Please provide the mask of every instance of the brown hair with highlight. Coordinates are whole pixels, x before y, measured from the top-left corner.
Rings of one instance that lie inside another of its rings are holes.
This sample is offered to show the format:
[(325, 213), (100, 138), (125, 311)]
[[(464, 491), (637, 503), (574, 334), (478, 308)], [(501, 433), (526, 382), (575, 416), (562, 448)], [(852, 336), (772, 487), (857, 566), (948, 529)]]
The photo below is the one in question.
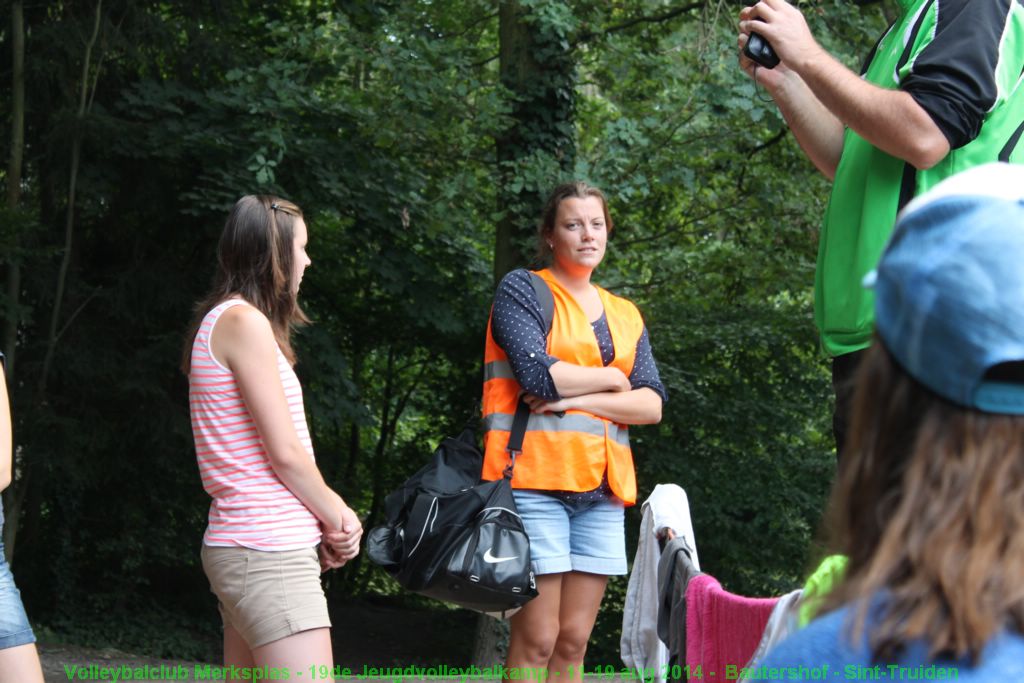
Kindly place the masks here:
[[(823, 611), (853, 605), (852, 634), (855, 639), (862, 637), (871, 610), (869, 640), (875, 660), (893, 660), (912, 640), (926, 641), (931, 656), (969, 657), (976, 662), (986, 642), (1004, 627), (1024, 633), (1024, 416), (992, 414), (958, 406), (933, 393), (903, 370), (877, 338), (858, 370), (850, 435), (830, 502), (828, 524), (834, 549), (850, 558), (844, 580), (824, 599)], [(884, 595), (876, 605), (868, 601)]]
[(186, 337), (182, 365), (185, 375), (189, 373), (193, 340), (206, 313), (220, 303), (236, 295), (263, 313), (269, 319), (277, 344), (289, 362), (295, 364), (295, 354), (290, 342), (292, 326), (310, 322), (297, 302), (297, 287), (294, 281), (294, 258), (293, 249), (295, 220), (304, 218), (301, 210), (295, 203), (270, 195), (247, 195), (238, 200), (230, 211), (218, 244), (216, 273), (210, 290), (195, 306), (193, 319)]

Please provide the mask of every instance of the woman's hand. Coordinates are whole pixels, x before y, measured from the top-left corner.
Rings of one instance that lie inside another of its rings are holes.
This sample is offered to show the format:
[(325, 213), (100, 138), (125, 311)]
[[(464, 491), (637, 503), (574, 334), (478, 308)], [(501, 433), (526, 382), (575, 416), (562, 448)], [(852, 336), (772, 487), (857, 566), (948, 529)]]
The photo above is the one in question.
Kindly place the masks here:
[(564, 398), (556, 401), (549, 401), (531, 394), (523, 394), (523, 399), (533, 413), (561, 413), (576, 406), (573, 397)]
[(347, 560), (339, 558), (326, 543), (321, 543), (318, 549), (318, 555), (321, 573), (324, 573), (330, 570), (340, 568), (346, 564)]
[(324, 530), (322, 536), (322, 547), (326, 546), (332, 557), (344, 563), (358, 555), (360, 542), (363, 531), (360, 520), (354, 511), (343, 503), (341, 512), (342, 524), (340, 530)]

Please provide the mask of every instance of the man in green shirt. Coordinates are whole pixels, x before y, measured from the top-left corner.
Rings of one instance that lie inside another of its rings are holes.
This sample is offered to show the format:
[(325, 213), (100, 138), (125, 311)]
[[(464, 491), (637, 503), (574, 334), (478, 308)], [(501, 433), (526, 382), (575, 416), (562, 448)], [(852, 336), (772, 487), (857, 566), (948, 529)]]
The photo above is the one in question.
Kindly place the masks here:
[(848, 389), (862, 351), (870, 345), (873, 329), (873, 298), (861, 285), (864, 275), (874, 268), (901, 208), (914, 197), (954, 173), (990, 161), (1024, 162), (1024, 144), (1019, 144), (1024, 126), (1024, 0), (898, 0), (900, 16), (879, 40), (859, 76), (817, 45), (800, 10), (784, 0), (762, 0), (740, 12), (740, 49), (753, 31), (767, 39), (782, 62), (774, 69), (762, 68), (741, 54), (741, 67), (769, 92), (807, 156), (834, 184), (821, 229), (815, 284), (815, 318), (825, 350), (833, 357), (833, 383), (837, 398), (833, 422), (838, 454), (842, 452), (850, 397)]

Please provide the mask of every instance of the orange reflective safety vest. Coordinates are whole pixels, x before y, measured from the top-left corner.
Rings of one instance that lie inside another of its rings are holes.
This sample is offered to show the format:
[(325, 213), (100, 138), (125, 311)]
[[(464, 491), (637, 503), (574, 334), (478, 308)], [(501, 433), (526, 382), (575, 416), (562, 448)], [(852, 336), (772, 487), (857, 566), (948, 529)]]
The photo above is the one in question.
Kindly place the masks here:
[[(573, 409), (560, 418), (553, 414), (530, 414), (521, 452), (516, 459), (512, 484), (514, 488), (549, 490), (588, 491), (598, 487), (606, 470), (611, 491), (628, 505), (636, 501), (636, 480), (627, 427), (585, 411)], [(494, 340), (489, 319), (486, 339), (483, 405), (485, 455), (482, 477), (486, 480), (499, 479), (509, 459), (506, 449), (521, 387), (515, 378), (504, 351)], [(575, 299), (560, 285), (548, 269), (537, 272), (551, 288), (554, 302), (554, 314), (546, 352), (562, 361), (582, 366), (603, 367), (600, 350), (590, 321)], [(598, 288), (614, 346), (615, 357), (611, 364), (628, 377), (633, 369), (637, 344), (645, 327), (642, 318), (634, 303)]]

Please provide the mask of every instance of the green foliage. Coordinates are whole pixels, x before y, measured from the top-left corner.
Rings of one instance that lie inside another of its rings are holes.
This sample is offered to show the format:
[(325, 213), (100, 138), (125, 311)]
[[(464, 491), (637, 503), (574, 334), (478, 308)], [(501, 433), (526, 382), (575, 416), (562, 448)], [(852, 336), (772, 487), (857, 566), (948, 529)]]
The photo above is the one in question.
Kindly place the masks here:
[(115, 645), (121, 651), (133, 653), (145, 653), (147, 657), (208, 662), (221, 662), (221, 628), (216, 619), (197, 620), (190, 614), (183, 612), (179, 606), (168, 606), (151, 603), (111, 613), (102, 609), (87, 611), (88, 604), (79, 604), (79, 608), (49, 624), (33, 626), (38, 640), (50, 646), (57, 644), (70, 644), (82, 647), (101, 649)]
[[(775, 109), (735, 65), (735, 3), (706, 2), (687, 10), (651, 0), (517, 3), (534, 61), (519, 82), (501, 73), (498, 6), (482, 0), (444, 2), (106, 2), (95, 62), (93, 106), (83, 121), (73, 115), (93, 8), (58, 2), (29, 5), (27, 153), (22, 207), (0, 213), (3, 262), (22, 264), (21, 301), (0, 296), (0, 314), (19, 323), (17, 375), (11, 384), (21, 469), (15, 489), (24, 496), (14, 567), (33, 616), (79, 642), (115, 641), (178, 657), (202, 648), (182, 635), (185, 622), (215, 626), (216, 617), (197, 558), (208, 503), (195, 470), (185, 382), (177, 368), (187, 323), (212, 274), (215, 244), (228, 207), (243, 193), (274, 192), (298, 201), (308, 216), (312, 265), (303, 283), (302, 302), (315, 324), (297, 333), (300, 373), (319, 463), (327, 479), (372, 523), (379, 517), (383, 496), (420, 465), (441, 436), (460, 427), (475, 409), (498, 226), (507, 225), (512, 250), (525, 254), (544, 193), (569, 175), (589, 179), (607, 191), (616, 226), (608, 256), (595, 280), (641, 305), (670, 397), (661, 425), (632, 430), (643, 496), (658, 482), (680, 483), (689, 493), (702, 564), (736, 593), (767, 594), (787, 590), (800, 580), (832, 471), (828, 376), (809, 314), (817, 228), (829, 188), (804, 159)], [(856, 65), (892, 7), (821, 0), (802, 3), (816, 35), (849, 65)], [(51, 375), (39, 384), (64, 237), (72, 138), (83, 139), (70, 268)], [(330, 578), (331, 599), (398, 590), (361, 558)], [(591, 652), (595, 662), (615, 663), (624, 580), (611, 583)], [(110, 629), (82, 626), (99, 613), (111, 615)], [(633, 509), (627, 525), (635, 535), (640, 511)], [(159, 634), (143, 624), (168, 623)]]

